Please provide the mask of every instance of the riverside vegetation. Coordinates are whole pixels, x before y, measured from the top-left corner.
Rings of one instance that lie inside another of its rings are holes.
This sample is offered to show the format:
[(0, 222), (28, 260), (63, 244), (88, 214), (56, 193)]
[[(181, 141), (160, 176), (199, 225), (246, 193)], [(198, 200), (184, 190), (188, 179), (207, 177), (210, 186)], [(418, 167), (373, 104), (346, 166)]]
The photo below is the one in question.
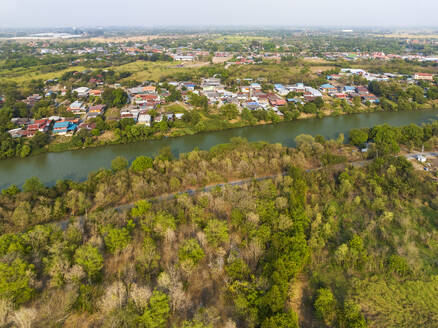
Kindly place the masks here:
[[(169, 149), (165, 149), (154, 159), (139, 156), (130, 166), (124, 158), (115, 158), (111, 170), (101, 170), (93, 174), (84, 182), (61, 181), (51, 188), (44, 187), (36, 177), (28, 180), (21, 190), (14, 186), (4, 189), (0, 198), (1, 234), (0, 241), (0, 324), (5, 326), (36, 327), (229, 327), (331, 327), (350, 328), (373, 327), (436, 327), (438, 323), (438, 287), (436, 258), (438, 250), (438, 191), (436, 181), (427, 173), (416, 171), (404, 157), (394, 157), (400, 146), (437, 148), (438, 125), (434, 123), (423, 127), (411, 126), (400, 128), (385, 126), (352, 131), (351, 143), (361, 146), (372, 139), (368, 156), (380, 155), (365, 166), (352, 166), (347, 163), (363, 159), (353, 146), (342, 145), (342, 138), (336, 141), (302, 135), (297, 138), (297, 149), (264, 143), (249, 143), (241, 139), (203, 151), (194, 151), (173, 160)], [(236, 186), (227, 185), (193, 195), (179, 194), (175, 199), (159, 202), (145, 200), (155, 196), (228, 181), (269, 175), (277, 177)], [(135, 207), (122, 209), (114, 206), (135, 201)], [(406, 133), (416, 136), (405, 139)]]

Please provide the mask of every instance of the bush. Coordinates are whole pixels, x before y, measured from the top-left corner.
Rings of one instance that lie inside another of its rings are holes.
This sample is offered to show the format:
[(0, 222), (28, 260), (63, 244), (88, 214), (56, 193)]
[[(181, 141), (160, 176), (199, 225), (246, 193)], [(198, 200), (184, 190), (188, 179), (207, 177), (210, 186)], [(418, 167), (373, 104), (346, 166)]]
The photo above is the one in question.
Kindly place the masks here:
[(111, 167), (113, 171), (117, 172), (127, 168), (128, 167), (128, 163), (127, 159), (121, 156), (117, 156), (111, 163)]

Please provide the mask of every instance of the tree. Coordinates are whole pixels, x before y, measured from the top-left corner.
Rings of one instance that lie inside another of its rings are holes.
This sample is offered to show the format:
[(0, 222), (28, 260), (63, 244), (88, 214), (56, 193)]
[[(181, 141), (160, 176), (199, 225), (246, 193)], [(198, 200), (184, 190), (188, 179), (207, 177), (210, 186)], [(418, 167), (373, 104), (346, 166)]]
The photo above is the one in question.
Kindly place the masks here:
[(227, 104), (223, 106), (222, 105), (221, 110), (222, 114), (226, 119), (231, 120), (237, 117), (238, 113), (239, 113), (237, 108), (236, 105), (232, 104)]
[(131, 215), (134, 217), (140, 217), (144, 215), (149, 212), (152, 206), (147, 200), (141, 200), (137, 202), (136, 201), (136, 205), (131, 211)]
[(327, 326), (331, 326), (335, 320), (337, 308), (336, 300), (333, 295), (330, 289), (326, 288), (320, 288), (317, 292), (317, 297), (314, 305), (317, 315), (324, 321)]
[(342, 327), (349, 328), (366, 328), (367, 326), (366, 322), (362, 314), (359, 306), (353, 302), (351, 301), (346, 301), (344, 305), (343, 315), (342, 322), (343, 323)]
[(5, 298), (13, 302), (17, 305), (27, 302), (31, 297), (34, 291), (30, 284), (30, 280), (33, 274), (34, 266), (30, 265), (18, 258), (10, 264), (4, 262), (0, 262), (0, 298)]
[(313, 102), (319, 110), (320, 109), (324, 106), (324, 101), (322, 97), (317, 97)]
[(111, 253), (115, 253), (117, 250), (121, 250), (128, 246), (131, 240), (130, 231), (126, 228), (119, 229), (115, 228), (110, 228), (107, 233), (104, 239), (107, 247), (110, 251)]
[(380, 125), (373, 128), (371, 132), (371, 136), (375, 143), (377, 149), (381, 155), (394, 154), (398, 153), (400, 150), (398, 143), (398, 138), (396, 130), (388, 125), (384, 124), (385, 125)]
[(366, 129), (352, 129), (351, 131), (350, 129), (349, 135), (350, 143), (358, 147), (362, 147), (368, 140), (368, 133)]
[(21, 158), (25, 158), (26, 157), (30, 154), (31, 150), (30, 146), (26, 145), (23, 145), (22, 149), (21, 147), (20, 156)]
[(20, 189), (14, 184), (13, 184), (9, 186), (9, 187), (2, 190), (2, 195), (13, 196), (17, 195), (20, 191)]
[(166, 327), (167, 321), (169, 317), (170, 313), (170, 308), (168, 299), (167, 295), (162, 292), (155, 290), (149, 300), (149, 304), (140, 318), (140, 323), (146, 328), (162, 328)]
[(44, 188), (44, 186), (39, 179), (40, 178), (34, 177), (30, 177), (23, 185), (23, 191), (25, 192), (29, 192), (35, 194), (39, 194)]
[(147, 170), (148, 169), (153, 167), (153, 159), (149, 157), (145, 156), (140, 156), (136, 158), (131, 165), (131, 169), (136, 172), (143, 172)]
[(96, 279), (100, 273), (100, 272), (103, 267), (103, 257), (100, 253), (97, 247), (95, 247), (89, 244), (87, 244), (80, 247), (76, 250), (74, 258), (76, 263), (80, 265), (84, 270), (87, 274), (90, 281)]
[(265, 319), (261, 327), (262, 328), (299, 328), (297, 315), (294, 312), (290, 311), (285, 313), (280, 313)]
[(112, 170), (116, 172), (127, 168), (129, 164), (126, 158), (122, 157), (123, 156), (119, 156), (112, 160), (111, 165)]
[(207, 225), (204, 231), (205, 231), (209, 244), (215, 247), (228, 240), (228, 229), (227, 224), (226, 222), (215, 219), (211, 219), (207, 224)]
[(186, 240), (180, 248), (178, 254), (179, 254), (179, 258), (180, 262), (189, 261), (194, 265), (198, 264), (199, 262), (204, 256), (205, 255), (202, 249), (196, 239), (191, 238), (191, 239)]

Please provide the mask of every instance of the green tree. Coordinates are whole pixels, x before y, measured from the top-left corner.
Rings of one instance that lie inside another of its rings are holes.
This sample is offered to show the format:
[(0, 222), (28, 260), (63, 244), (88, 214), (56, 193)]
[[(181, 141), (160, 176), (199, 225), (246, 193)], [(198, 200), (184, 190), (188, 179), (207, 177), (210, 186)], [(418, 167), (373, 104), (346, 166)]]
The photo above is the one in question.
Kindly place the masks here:
[(14, 184), (13, 184), (8, 187), (9, 188), (2, 189), (2, 194), (5, 195), (9, 196), (13, 196), (17, 195), (20, 191), (20, 189)]
[(103, 257), (100, 253), (97, 247), (88, 244), (82, 246), (77, 249), (74, 256), (75, 262), (81, 266), (87, 274), (90, 281), (95, 279), (99, 276), (100, 272), (103, 267)]
[(110, 228), (104, 238), (106, 247), (110, 250), (111, 253), (115, 253), (117, 250), (121, 250), (128, 246), (131, 241), (131, 237), (130, 232), (126, 227), (120, 229), (114, 228)]
[(140, 324), (146, 328), (163, 328), (167, 326), (167, 322), (170, 314), (170, 308), (168, 299), (167, 295), (159, 291), (154, 291), (152, 295), (149, 300), (149, 303), (140, 319)]
[(112, 160), (111, 165), (112, 170), (116, 172), (127, 168), (129, 163), (128, 163), (127, 159), (121, 156), (119, 156)]
[(34, 177), (30, 177), (23, 185), (23, 190), (24, 192), (28, 192), (36, 194), (39, 194), (43, 189), (44, 191), (44, 186), (39, 179), (40, 178)]
[(349, 136), (350, 144), (354, 145), (358, 147), (362, 147), (368, 140), (368, 133), (366, 129), (352, 129), (351, 131), (350, 129)]
[(30, 154), (31, 150), (30, 146), (28, 145), (23, 145), (22, 149), (21, 147), (20, 156), (21, 158), (25, 158), (26, 157)]
[(134, 208), (132, 208), (131, 212), (131, 216), (134, 217), (140, 217), (144, 215), (149, 212), (152, 206), (147, 200), (139, 200), (141, 201), (137, 201)]
[(204, 252), (196, 239), (192, 238), (187, 240), (183, 243), (183, 244), (179, 249), (178, 256), (179, 254), (179, 258), (180, 262), (189, 261), (194, 265), (198, 264), (201, 259), (205, 256)]
[(291, 312), (281, 313), (277, 314), (268, 318), (264, 320), (261, 326), (261, 328), (299, 328), (297, 315), (294, 312), (290, 311)]
[(147, 170), (148, 169), (153, 167), (153, 159), (149, 157), (145, 156), (140, 156), (136, 158), (131, 165), (131, 169), (136, 172), (143, 172)]
[(343, 316), (341, 324), (343, 324), (340, 326), (347, 328), (366, 328), (367, 326), (366, 322), (361, 312), (361, 310), (359, 306), (355, 303), (351, 301), (346, 301), (344, 305)]
[(228, 239), (228, 227), (226, 222), (215, 219), (211, 219), (207, 224), (207, 225), (204, 231), (205, 231), (207, 239), (210, 245), (214, 247), (216, 247), (222, 243), (226, 242)]
[(379, 126), (374, 127), (371, 132), (371, 136), (376, 144), (376, 147), (380, 155), (397, 154), (400, 150), (398, 143), (398, 135), (396, 130), (388, 125), (384, 124)]
[(336, 300), (333, 295), (330, 289), (326, 288), (320, 288), (317, 292), (317, 297), (314, 304), (315, 309), (318, 316), (325, 322), (327, 326), (331, 326), (335, 320), (337, 308)]
[(34, 291), (30, 284), (30, 280), (33, 274), (33, 265), (30, 265), (18, 258), (9, 264), (0, 261), (0, 297), (10, 300), (17, 305), (27, 302), (31, 297)]

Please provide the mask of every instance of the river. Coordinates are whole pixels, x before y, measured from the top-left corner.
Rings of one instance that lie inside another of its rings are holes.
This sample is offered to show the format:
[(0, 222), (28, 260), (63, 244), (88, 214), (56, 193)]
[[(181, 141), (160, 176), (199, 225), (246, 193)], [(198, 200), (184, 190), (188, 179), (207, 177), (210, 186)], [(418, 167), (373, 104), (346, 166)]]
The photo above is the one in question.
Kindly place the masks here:
[(395, 126), (400, 126), (412, 123), (419, 124), (438, 118), (438, 110), (425, 110), (423, 111), (401, 112), (380, 112), (349, 115), (301, 120), (270, 125), (239, 128), (222, 131), (203, 133), (191, 136), (185, 136), (130, 144), (116, 145), (57, 153), (47, 153), (22, 159), (13, 159), (0, 161), (0, 189), (4, 188), (11, 184), (22, 185), (29, 177), (36, 176), (45, 184), (49, 186), (55, 184), (57, 180), (68, 179), (79, 181), (85, 180), (91, 172), (103, 168), (110, 168), (111, 160), (118, 156), (124, 156), (130, 161), (141, 155), (156, 155), (160, 148), (170, 146), (174, 154), (192, 151), (195, 147), (206, 150), (215, 145), (227, 142), (233, 137), (243, 137), (251, 141), (266, 141), (272, 143), (279, 142), (287, 146), (294, 146), (294, 138), (298, 135), (302, 134), (321, 135), (327, 138), (336, 138), (340, 133), (344, 133), (346, 137), (349, 130), (354, 128), (371, 127), (385, 123)]

